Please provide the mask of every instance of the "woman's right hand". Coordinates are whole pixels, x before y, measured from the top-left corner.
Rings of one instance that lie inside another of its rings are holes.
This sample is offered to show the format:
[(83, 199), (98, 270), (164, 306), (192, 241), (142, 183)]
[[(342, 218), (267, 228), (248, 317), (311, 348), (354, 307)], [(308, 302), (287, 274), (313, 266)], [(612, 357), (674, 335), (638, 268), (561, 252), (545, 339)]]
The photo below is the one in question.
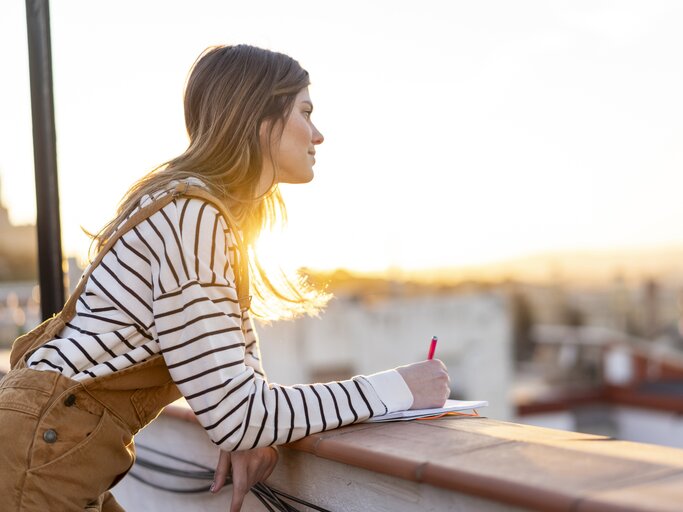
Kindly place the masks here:
[(450, 379), (446, 367), (443, 362), (437, 359), (433, 359), (407, 365), (396, 368), (408, 386), (413, 395), (413, 403), (410, 409), (420, 409), (442, 407), (450, 394)]
[(245, 498), (252, 486), (259, 482), (265, 481), (271, 474), (278, 460), (278, 450), (273, 446), (269, 446), (242, 451), (235, 451), (231, 452), (220, 450), (219, 460), (216, 468), (214, 481), (211, 487), (211, 493), (218, 493), (224, 485), (227, 476), (232, 474), (232, 495), (230, 507), (230, 512), (239, 512)]

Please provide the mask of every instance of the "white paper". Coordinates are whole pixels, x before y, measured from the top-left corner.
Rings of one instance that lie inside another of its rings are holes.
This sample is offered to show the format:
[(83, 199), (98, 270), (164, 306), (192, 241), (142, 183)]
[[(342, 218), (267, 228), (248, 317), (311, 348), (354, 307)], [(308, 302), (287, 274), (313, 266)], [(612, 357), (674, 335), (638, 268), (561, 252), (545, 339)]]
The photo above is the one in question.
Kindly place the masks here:
[(488, 406), (488, 401), (470, 401), (452, 400), (448, 399), (442, 408), (422, 409), (398, 411), (375, 417), (366, 420), (366, 422), (405, 421), (420, 418), (435, 416), (448, 412), (457, 411), (466, 411)]

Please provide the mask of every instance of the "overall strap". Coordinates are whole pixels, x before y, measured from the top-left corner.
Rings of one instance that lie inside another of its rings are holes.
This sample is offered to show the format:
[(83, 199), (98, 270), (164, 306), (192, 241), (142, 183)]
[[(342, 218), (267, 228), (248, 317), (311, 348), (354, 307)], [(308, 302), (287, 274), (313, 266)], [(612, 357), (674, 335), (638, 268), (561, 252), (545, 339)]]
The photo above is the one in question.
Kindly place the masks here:
[(106, 254), (122, 236), (142, 221), (150, 217), (180, 196), (193, 197), (205, 200), (213, 205), (225, 218), (226, 222), (231, 227), (237, 243), (240, 256), (236, 266), (235, 277), (237, 291), (240, 308), (243, 312), (249, 309), (250, 305), (248, 265), (246, 250), (238, 232), (238, 227), (232, 215), (220, 200), (199, 186), (192, 186), (187, 183), (179, 183), (172, 192), (142, 208), (130, 217), (107, 241), (82, 277), (73, 293), (69, 298), (60, 315), (65, 323), (74, 317), (78, 299), (83, 292), (88, 279), (94, 270), (100, 263)]
[(51, 318), (46, 320), (34, 329), (16, 339), (13, 345), (10, 360), (12, 368), (25, 362), (30, 357), (31, 353), (58, 334), (75, 315), (77, 301), (83, 292), (88, 279), (94, 270), (119, 238), (139, 223), (164, 207), (174, 199), (174, 193), (168, 195), (139, 210), (124, 223), (111, 237), (99, 252), (94, 260), (81, 278), (76, 288), (67, 301), (62, 310)]

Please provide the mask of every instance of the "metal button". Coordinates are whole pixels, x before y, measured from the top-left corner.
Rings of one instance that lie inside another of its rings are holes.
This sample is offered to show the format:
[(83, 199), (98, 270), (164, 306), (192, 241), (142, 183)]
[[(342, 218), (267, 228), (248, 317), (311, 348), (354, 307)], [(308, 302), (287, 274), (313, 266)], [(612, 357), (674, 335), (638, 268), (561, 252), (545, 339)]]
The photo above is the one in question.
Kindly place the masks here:
[(48, 443), (54, 443), (57, 439), (57, 435), (56, 431), (52, 429), (49, 429), (44, 432), (43, 437), (44, 441)]
[(68, 407), (70, 407), (74, 405), (76, 401), (76, 396), (73, 394), (69, 394), (64, 401), (64, 405)]

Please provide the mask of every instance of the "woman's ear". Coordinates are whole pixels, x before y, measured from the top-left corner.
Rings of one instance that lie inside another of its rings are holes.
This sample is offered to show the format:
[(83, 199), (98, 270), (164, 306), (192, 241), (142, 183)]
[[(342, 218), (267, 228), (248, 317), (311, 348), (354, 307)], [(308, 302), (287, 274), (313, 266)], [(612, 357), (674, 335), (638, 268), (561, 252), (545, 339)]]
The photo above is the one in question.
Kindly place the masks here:
[(264, 154), (268, 154), (273, 148), (273, 136), (275, 131), (273, 128), (273, 121), (268, 119), (262, 121), (259, 127), (259, 141), (261, 146), (261, 150)]
[(259, 135), (262, 152), (266, 153), (269, 150), (274, 151), (279, 143), (283, 128), (283, 122), (280, 120), (267, 119), (262, 121), (259, 127)]
[(264, 167), (272, 167), (273, 163), (272, 161), (274, 152), (273, 135), (273, 128), (272, 130), (273, 122), (270, 120), (263, 120), (259, 127), (259, 138), (260, 150), (262, 157)]
[(259, 141), (261, 148), (262, 163), (261, 174), (257, 190), (257, 197), (264, 195), (277, 183), (276, 170), (276, 166), (274, 160), (274, 154), (276, 150), (274, 143), (276, 136), (272, 120), (264, 120), (259, 127)]
[(259, 127), (259, 132), (260, 142), (262, 146), (267, 143), (268, 133), (272, 124), (273, 123), (269, 120), (266, 120), (262, 121)]

